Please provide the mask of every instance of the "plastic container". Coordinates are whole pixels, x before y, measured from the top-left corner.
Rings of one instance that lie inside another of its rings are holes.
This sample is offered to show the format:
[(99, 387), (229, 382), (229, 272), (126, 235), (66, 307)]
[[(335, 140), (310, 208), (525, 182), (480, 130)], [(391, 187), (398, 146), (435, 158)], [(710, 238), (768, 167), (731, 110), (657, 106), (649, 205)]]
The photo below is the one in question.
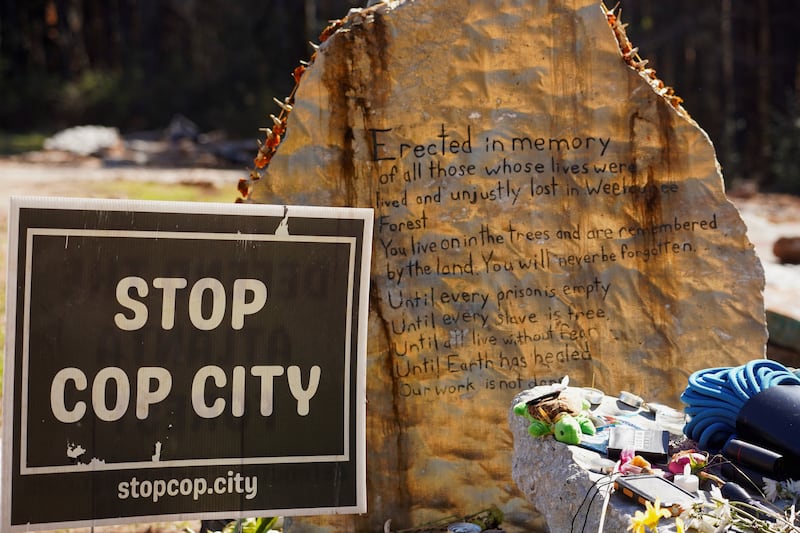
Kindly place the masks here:
[(678, 436), (683, 435), (683, 429), (686, 422), (686, 418), (684, 413), (668, 407), (663, 406), (659, 406), (655, 414), (655, 418), (656, 424), (660, 429), (667, 430), (670, 434)]
[(481, 527), (475, 524), (470, 523), (466, 522), (461, 522), (450, 524), (447, 528), (447, 533), (480, 533)]
[(604, 394), (601, 390), (594, 388), (589, 387), (585, 387), (581, 389), (583, 396), (591, 405), (598, 405), (603, 401)]
[(730, 439), (724, 446), (722, 451), (724, 456), (739, 465), (751, 468), (768, 477), (781, 480), (786, 479), (788, 473), (786, 470), (784, 457), (780, 454), (769, 449), (747, 442), (737, 439)]

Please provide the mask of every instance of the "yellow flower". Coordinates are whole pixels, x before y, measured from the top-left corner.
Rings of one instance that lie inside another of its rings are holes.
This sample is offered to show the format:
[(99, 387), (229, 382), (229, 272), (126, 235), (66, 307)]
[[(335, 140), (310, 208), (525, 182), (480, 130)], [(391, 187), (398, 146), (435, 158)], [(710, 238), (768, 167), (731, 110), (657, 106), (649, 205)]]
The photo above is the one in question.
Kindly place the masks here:
[(645, 515), (643, 512), (636, 510), (634, 516), (631, 517), (629, 527), (626, 529), (634, 531), (632, 533), (645, 533), (645, 525), (644, 521)]
[(681, 518), (677, 518), (675, 519), (676, 529), (676, 533), (684, 533), (685, 529), (684, 528), (684, 523), (682, 519)]
[(645, 533), (645, 527), (653, 531), (657, 531), (657, 526), (660, 519), (670, 517), (672, 513), (667, 509), (660, 508), (660, 500), (657, 498), (654, 505), (647, 501), (645, 512), (636, 511), (631, 519), (628, 529), (633, 531), (633, 533)]

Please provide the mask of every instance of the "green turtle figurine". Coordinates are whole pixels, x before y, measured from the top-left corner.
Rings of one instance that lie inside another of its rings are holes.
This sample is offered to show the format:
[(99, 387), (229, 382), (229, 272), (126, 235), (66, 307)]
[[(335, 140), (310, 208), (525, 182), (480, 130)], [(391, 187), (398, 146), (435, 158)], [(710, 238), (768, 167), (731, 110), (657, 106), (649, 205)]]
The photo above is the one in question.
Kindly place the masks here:
[(587, 413), (590, 405), (587, 400), (574, 398), (560, 390), (530, 399), (524, 399), (515, 405), (514, 410), (515, 414), (525, 417), (529, 422), (528, 432), (533, 436), (537, 437), (552, 434), (556, 440), (563, 443), (576, 445), (580, 443), (582, 435), (595, 435), (595, 427)]

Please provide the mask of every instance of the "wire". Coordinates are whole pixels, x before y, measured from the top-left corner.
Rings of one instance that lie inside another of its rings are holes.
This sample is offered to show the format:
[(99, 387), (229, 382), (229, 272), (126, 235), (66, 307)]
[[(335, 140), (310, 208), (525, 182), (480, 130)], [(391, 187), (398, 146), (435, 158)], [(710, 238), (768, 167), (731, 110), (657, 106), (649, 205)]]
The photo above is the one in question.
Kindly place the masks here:
[(591, 494), (593, 494), (586, 509), (584, 516), (583, 524), (581, 528), (581, 532), (584, 531), (587, 523), (589, 511), (590, 510), (595, 499), (601, 488), (605, 488), (609, 485), (613, 484), (614, 479), (612, 475), (607, 475), (596, 480), (588, 490), (573, 516), (570, 528), (571, 533), (575, 531), (575, 524), (578, 514), (580, 514), (582, 508)]
[[(570, 533), (574, 532), (575, 521), (581, 509), (586, 502), (588, 495), (592, 493), (592, 489), (597, 489), (599, 482), (605, 478), (600, 478), (595, 481), (584, 496), (583, 500), (581, 502), (573, 515), (570, 528)], [(588, 507), (587, 509), (587, 515), (588, 513)], [(591, 502), (589, 507), (591, 507)]]
[(736, 432), (736, 421), (739, 413), (744, 405), (751, 397), (768, 388), (776, 385), (793, 384), (800, 385), (800, 378), (778, 362), (763, 359), (752, 361), (740, 367), (731, 367), (709, 368), (695, 372), (689, 378), (687, 387), (681, 395), (681, 401), (686, 404), (685, 413), (691, 418), (684, 428), (684, 433), (691, 439), (697, 442), (700, 449), (708, 449), (725, 442)]
[[(600, 492), (599, 485), (593, 495), (586, 509), (586, 513), (584, 515), (583, 523), (581, 529), (581, 533), (584, 533), (588, 520), (589, 512), (597, 496)], [(605, 483), (603, 487), (607, 486)]]
[(598, 533), (602, 533), (604, 528), (604, 524), (608, 507), (610, 500), (612, 490), (607, 490), (604, 497), (603, 504), (599, 521), (598, 529)]

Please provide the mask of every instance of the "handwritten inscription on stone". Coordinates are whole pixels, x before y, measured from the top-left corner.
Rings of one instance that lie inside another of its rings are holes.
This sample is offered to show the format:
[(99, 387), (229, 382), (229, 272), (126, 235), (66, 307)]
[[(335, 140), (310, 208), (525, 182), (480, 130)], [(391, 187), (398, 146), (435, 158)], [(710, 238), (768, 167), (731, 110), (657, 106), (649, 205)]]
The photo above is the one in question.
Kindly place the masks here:
[[(643, 182), (635, 160), (619, 158), (623, 141), (595, 132), (563, 137), (523, 134), (507, 137), (477, 132), (473, 125), (433, 125), (427, 140), (409, 143), (392, 128), (370, 129), (371, 153), (375, 165), (376, 249), (374, 253), (392, 346), (392, 371), (400, 396), (410, 399), (457, 395), (468, 399), (484, 390), (517, 390), (561, 380), (564, 375), (578, 375), (588, 382), (596, 374), (594, 341), (614, 338), (616, 303), (624, 298), (610, 268), (637, 269), (647, 263), (669, 260), (671, 256), (702, 253), (694, 235), (718, 230), (717, 214), (712, 210), (695, 219), (669, 213), (646, 219), (618, 217), (597, 225), (598, 217), (580, 217), (581, 210), (619, 206), (678, 201), (681, 193), (680, 178)], [(565, 217), (552, 216), (559, 208)]]

